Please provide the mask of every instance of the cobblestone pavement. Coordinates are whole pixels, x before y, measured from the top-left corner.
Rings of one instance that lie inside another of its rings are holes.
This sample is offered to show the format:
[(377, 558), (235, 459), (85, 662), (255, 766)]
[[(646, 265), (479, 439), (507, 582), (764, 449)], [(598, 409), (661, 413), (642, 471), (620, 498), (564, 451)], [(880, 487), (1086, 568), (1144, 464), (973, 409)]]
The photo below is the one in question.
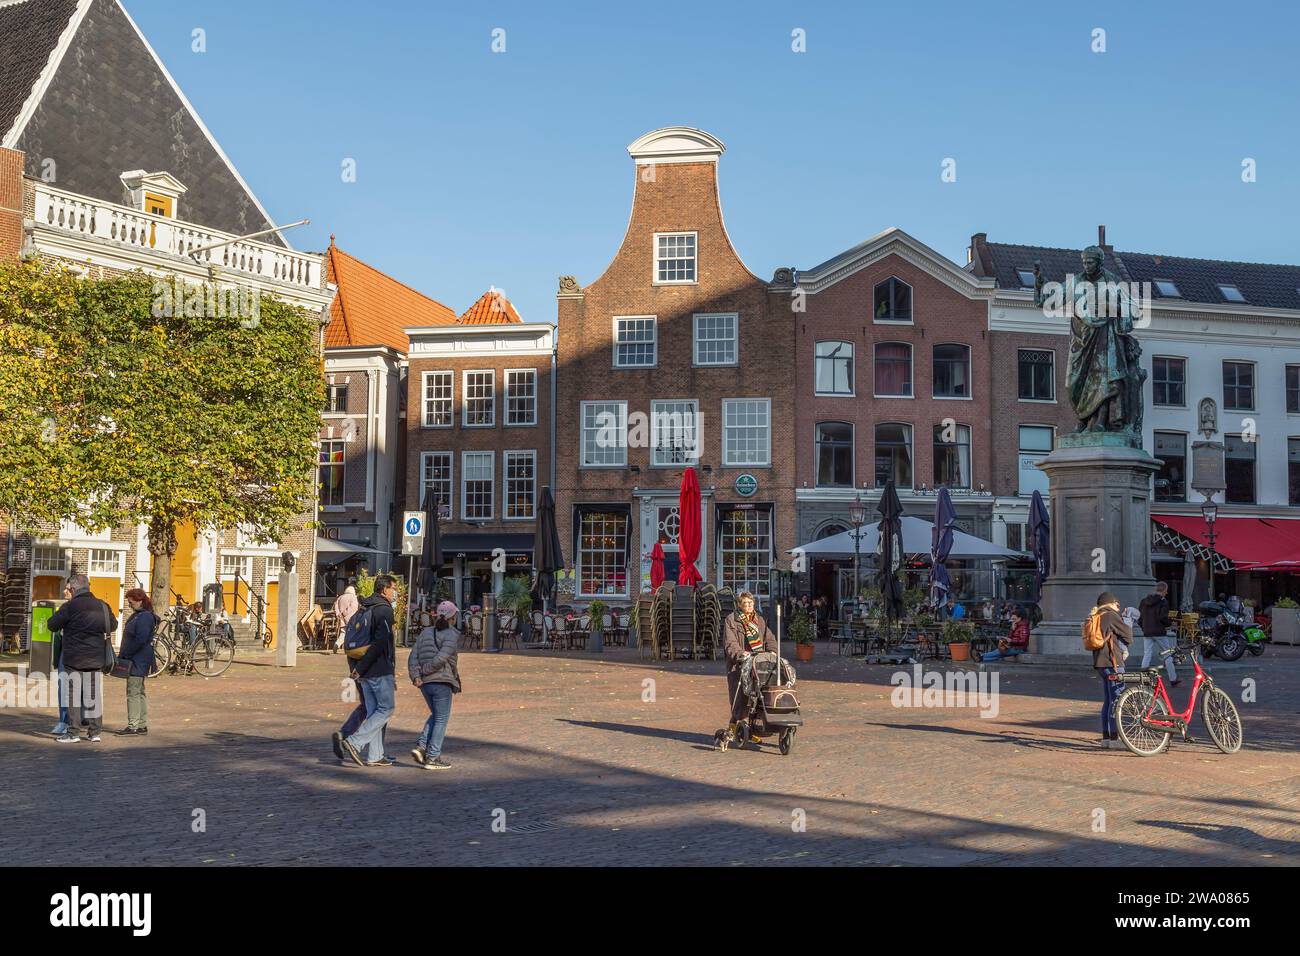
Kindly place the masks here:
[[(1098, 747), (1099, 688), (1091, 673), (1000, 673), (997, 717), (981, 718), (977, 709), (895, 707), (889, 678), (900, 669), (840, 658), (820, 644), (817, 659), (798, 670), (806, 724), (787, 758), (769, 744), (756, 751), (717, 753), (710, 744), (726, 710), (721, 663), (640, 661), (635, 651), (461, 654), (465, 691), (455, 701), (445, 753), (454, 769), (435, 773), (417, 768), (407, 753), (428, 712), (416, 690), (401, 676), (389, 747), (399, 766), (367, 769), (338, 764), (327, 739), (351, 706), (341, 701), (343, 658), (305, 654), (294, 671), (276, 669), (265, 656), (242, 661), (217, 680), (165, 676), (149, 683), (150, 733), (146, 739), (105, 736), (102, 743), (55, 744), (47, 735), (52, 711), (0, 709), (6, 800), (0, 847), (7, 865), (320, 864), (875, 864), (1293, 865), (1300, 862), (1300, 756), (1295, 738), (1300, 701), (1300, 649), (1271, 647), (1261, 659), (1218, 668), (1219, 682), (1239, 700), (1247, 744), (1241, 752), (1225, 757), (1202, 737), (1149, 759)], [(110, 680), (106, 727), (120, 727), (125, 716), (124, 684)], [(1246, 679), (1256, 681), (1258, 704), (1240, 701)], [(507, 832), (493, 832), (494, 813), (505, 817)], [(653, 680), (654, 700), (642, 700), (646, 680)], [(207, 826), (194, 832), (198, 809)]]

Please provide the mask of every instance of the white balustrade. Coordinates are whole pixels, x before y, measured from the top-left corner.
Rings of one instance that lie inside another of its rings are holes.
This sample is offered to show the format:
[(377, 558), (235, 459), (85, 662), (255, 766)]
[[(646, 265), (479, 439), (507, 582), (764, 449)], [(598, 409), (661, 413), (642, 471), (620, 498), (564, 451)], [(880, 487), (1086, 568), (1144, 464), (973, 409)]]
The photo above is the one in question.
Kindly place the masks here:
[[(104, 240), (111, 244), (184, 256), (203, 248), (196, 260), (204, 264), (215, 264), (226, 270), (308, 289), (321, 289), (322, 260), (320, 256), (292, 252), (284, 248), (255, 240), (235, 239), (232, 234), (211, 230), (191, 223), (148, 214), (131, 208), (76, 194), (38, 183), (35, 187), (35, 220), (41, 225), (64, 232)], [(227, 244), (211, 248), (204, 248), (222, 242)]]

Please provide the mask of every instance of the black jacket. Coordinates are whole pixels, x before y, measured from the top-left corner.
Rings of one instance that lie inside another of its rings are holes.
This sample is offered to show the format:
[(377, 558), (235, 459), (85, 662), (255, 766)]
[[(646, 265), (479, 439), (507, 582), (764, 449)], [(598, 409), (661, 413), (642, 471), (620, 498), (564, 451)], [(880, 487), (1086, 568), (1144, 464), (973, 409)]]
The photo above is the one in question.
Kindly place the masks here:
[(153, 633), (156, 626), (157, 618), (153, 612), (142, 608), (131, 616), (125, 624), (123, 637), (118, 657), (132, 661), (130, 677), (147, 677), (154, 664)]
[(1162, 636), (1166, 634), (1170, 609), (1167, 598), (1153, 593), (1146, 596), (1139, 605), (1140, 617), (1140, 622), (1144, 636)]
[(46, 625), (52, 631), (61, 631), (63, 666), (69, 670), (102, 670), (105, 662), (104, 645), (106, 630), (106, 608), (108, 633), (115, 633), (118, 623), (107, 604), (87, 590), (79, 593), (56, 610)]
[(359, 659), (353, 669), (361, 678), (376, 678), (395, 674), (394, 614), (392, 605), (380, 595), (374, 595), (360, 601), (361, 609), (370, 609), (371, 623), (371, 640), (365, 655)]

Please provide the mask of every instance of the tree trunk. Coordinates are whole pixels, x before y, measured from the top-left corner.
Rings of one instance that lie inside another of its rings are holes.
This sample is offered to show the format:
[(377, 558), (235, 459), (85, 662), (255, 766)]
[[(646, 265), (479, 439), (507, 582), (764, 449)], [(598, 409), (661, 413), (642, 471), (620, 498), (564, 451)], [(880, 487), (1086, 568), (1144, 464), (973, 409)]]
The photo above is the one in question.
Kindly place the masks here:
[(155, 608), (160, 611), (170, 605), (170, 592), (172, 564), (178, 545), (174, 523), (164, 518), (156, 517), (150, 521), (148, 533), (149, 550), (154, 559), (150, 587), (150, 598)]

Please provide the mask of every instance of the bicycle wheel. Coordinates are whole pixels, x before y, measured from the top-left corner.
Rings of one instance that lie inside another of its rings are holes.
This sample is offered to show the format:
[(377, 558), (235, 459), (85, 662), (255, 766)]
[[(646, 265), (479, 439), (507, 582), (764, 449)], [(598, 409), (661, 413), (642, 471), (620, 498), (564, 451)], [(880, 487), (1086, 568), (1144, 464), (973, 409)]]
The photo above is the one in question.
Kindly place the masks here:
[(1216, 687), (1212, 687), (1202, 700), (1201, 715), (1213, 742), (1222, 752), (1230, 754), (1240, 750), (1243, 740), (1243, 733), (1240, 718), (1234, 703), (1226, 692)]
[(235, 652), (235, 643), (221, 637), (200, 637), (193, 650), (193, 664), (196, 671), (206, 677), (216, 677), (225, 672), (233, 663)]
[(173, 656), (173, 651), (170, 642), (164, 637), (158, 637), (153, 641), (154, 665), (147, 676), (151, 678), (157, 677), (169, 667)]
[(1153, 693), (1152, 689), (1143, 685), (1134, 685), (1122, 692), (1115, 703), (1115, 721), (1120, 739), (1128, 750), (1140, 756), (1149, 756), (1159, 754), (1167, 748), (1171, 735), (1170, 731), (1161, 731), (1144, 725), (1143, 721), (1148, 717), (1163, 719), (1168, 716), (1168, 711), (1163, 701)]

